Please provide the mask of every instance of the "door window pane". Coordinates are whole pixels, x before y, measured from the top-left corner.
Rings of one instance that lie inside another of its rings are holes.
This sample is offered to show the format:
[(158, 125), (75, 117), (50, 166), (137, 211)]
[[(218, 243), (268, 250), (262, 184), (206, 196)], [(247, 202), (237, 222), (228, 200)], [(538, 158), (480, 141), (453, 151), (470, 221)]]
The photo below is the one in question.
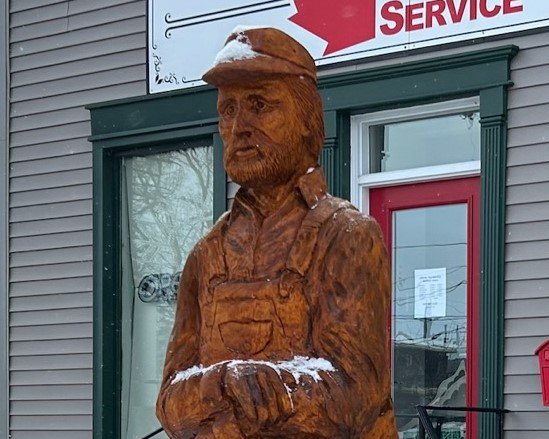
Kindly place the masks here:
[[(467, 204), (462, 204), (447, 205), (400, 210), (393, 213), (393, 305), (392, 332), (393, 388), (398, 427), (401, 438), (417, 438), (417, 416), (416, 405), (455, 406), (466, 406), (467, 302)], [(440, 414), (445, 421), (442, 429), (443, 437), (464, 438), (465, 425), (463, 414)]]
[(480, 160), (480, 125), (478, 112), (469, 112), (460, 114), (432, 118), (374, 125), (362, 124), (362, 138), (368, 141), (369, 149), (369, 154), (362, 154), (366, 161), (369, 158), (369, 163), (362, 163), (363, 173), (372, 173), (401, 170), (422, 167)]
[[(155, 415), (155, 401), (159, 390), (167, 342), (173, 324), (175, 297), (181, 269), (190, 250), (212, 225), (213, 195), (213, 154), (211, 146), (205, 145), (161, 154), (124, 158), (122, 164), (122, 192), (121, 196), (122, 228), (122, 399), (121, 437), (125, 439), (140, 438), (160, 427)], [(163, 434), (159, 434), (157, 438), (168, 438)]]

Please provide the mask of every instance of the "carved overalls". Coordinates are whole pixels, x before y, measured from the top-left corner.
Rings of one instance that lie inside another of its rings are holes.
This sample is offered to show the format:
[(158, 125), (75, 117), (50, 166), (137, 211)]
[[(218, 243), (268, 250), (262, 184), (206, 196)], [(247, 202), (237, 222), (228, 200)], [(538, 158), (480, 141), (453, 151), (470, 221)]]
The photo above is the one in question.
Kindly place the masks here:
[(238, 280), (228, 280), (226, 266), (223, 273), (213, 277), (207, 288), (202, 288), (199, 299), (202, 312), (200, 358), (202, 364), (207, 365), (231, 359), (246, 359), (280, 361), (287, 360), (299, 355), (304, 356), (314, 355), (310, 341), (311, 309), (314, 305), (306, 294), (307, 272), (311, 265), (313, 254), (321, 227), (326, 220), (339, 210), (352, 207), (347, 203), (328, 197), (319, 202), (315, 208), (308, 211), (302, 221), (286, 262), (284, 270), (276, 278), (246, 281)]

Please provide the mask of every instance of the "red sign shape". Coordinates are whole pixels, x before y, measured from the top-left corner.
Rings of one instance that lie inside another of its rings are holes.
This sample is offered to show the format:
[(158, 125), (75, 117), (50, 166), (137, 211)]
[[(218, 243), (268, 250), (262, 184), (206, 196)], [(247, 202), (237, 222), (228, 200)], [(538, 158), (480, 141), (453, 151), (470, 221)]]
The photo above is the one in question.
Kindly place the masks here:
[(369, 40), (375, 38), (376, 28), (376, 0), (295, 0), (295, 5), (298, 11), (295, 15), (291, 16), (289, 20), (328, 42), (324, 55), (330, 54)]

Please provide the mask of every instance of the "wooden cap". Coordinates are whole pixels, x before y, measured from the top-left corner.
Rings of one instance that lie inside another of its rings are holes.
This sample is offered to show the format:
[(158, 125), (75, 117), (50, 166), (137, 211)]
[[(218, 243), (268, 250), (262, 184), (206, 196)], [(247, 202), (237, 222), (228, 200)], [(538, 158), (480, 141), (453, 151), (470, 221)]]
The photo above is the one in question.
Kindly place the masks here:
[(237, 27), (228, 38), (224, 47), (217, 56), (213, 67), (204, 74), (202, 78), (205, 82), (217, 86), (230, 83), (246, 82), (254, 78), (284, 75), (296, 75), (310, 78), (316, 84), (316, 66), (314, 60), (305, 48), (297, 41), (285, 33), (275, 28), (255, 28)]

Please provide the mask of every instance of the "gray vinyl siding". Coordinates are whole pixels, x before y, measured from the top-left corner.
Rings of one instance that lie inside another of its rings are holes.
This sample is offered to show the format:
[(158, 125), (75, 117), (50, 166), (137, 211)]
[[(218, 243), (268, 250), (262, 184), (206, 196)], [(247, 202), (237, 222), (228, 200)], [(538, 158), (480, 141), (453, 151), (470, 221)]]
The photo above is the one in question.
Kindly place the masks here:
[(146, 1), (78, 0), (11, 0), (10, 5), (11, 100), (10, 123), (10, 196), (9, 273), (10, 289), (9, 312), (10, 338), (10, 431), (12, 439), (90, 439), (92, 435), (92, 173), (89, 114), (83, 106), (90, 103), (145, 94)]
[(514, 412), (506, 416), (505, 422), (506, 439), (545, 439), (549, 437), (549, 408), (542, 406), (541, 387), (537, 359), (533, 354), (535, 349), (549, 337), (549, 33), (519, 39), (521, 50), (512, 64), (512, 78), (514, 85), (509, 94), (508, 138), (507, 211), (506, 265), (505, 276), (506, 317), (505, 326), (505, 406)]
[(0, 378), (0, 438), (8, 438), (9, 375), (8, 328), (8, 264), (8, 185), (8, 170), (9, 166), (8, 159), (8, 111), (9, 81), (8, 18), (9, 14), (7, 4), (3, 3), (0, 9), (0, 117), (0, 246)]

